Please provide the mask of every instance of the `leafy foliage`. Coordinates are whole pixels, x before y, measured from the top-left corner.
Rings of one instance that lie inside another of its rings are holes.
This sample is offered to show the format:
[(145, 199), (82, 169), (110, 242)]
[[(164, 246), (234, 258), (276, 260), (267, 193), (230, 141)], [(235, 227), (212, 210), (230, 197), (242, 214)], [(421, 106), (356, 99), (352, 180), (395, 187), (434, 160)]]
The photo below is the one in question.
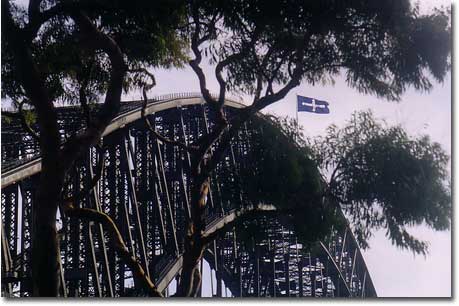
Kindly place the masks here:
[(273, 204), (282, 216), (289, 216), (289, 222), (293, 223), (300, 240), (304, 243), (313, 243), (328, 234), (333, 226), (343, 225), (343, 221), (334, 206), (323, 200), (323, 196), (326, 186), (325, 182), (322, 178), (316, 163), (312, 158), (312, 151), (301, 138), (295, 121), (270, 117), (270, 121), (263, 118), (254, 118), (254, 124), (259, 131), (251, 142), (251, 152), (241, 172), (242, 185), (249, 198), (255, 203)]
[(351, 119), (344, 128), (339, 129), (335, 126), (328, 127), (327, 136), (316, 140), (315, 147), (317, 159), (322, 168), (331, 172), (329, 187), (329, 194), (338, 201), (346, 214), (350, 217), (357, 238), (363, 247), (367, 246), (367, 240), (375, 229), (384, 228), (391, 241), (399, 247), (411, 249), (413, 252), (426, 254), (427, 244), (410, 235), (405, 227), (424, 224), (436, 230), (445, 230), (449, 228), (451, 220), (451, 196), (448, 181), (448, 164), (449, 158), (439, 144), (431, 141), (427, 136), (415, 138), (409, 137), (404, 129), (399, 126), (388, 127), (384, 122), (375, 121), (371, 111), (353, 114)]
[[(321, 194), (321, 190), (322, 186), (319, 173), (315, 163), (310, 157), (310, 150), (306, 147), (301, 147), (293, 140), (294, 135), (293, 126), (287, 126), (283, 129), (280, 122), (273, 121), (269, 122), (263, 122), (258, 118), (260, 133), (257, 143), (253, 146), (249, 164), (256, 168), (257, 176), (263, 179), (258, 181), (249, 181), (247, 187), (254, 199), (258, 199), (267, 203), (275, 203), (280, 206), (285, 205), (292, 205), (288, 203), (310, 202), (317, 199)], [(305, 190), (304, 186), (308, 186), (309, 190)], [(252, 168), (248, 172), (253, 173)]]
[[(186, 20), (183, 1), (150, 1), (136, 0), (127, 2), (121, 1), (92, 0), (68, 1), (49, 0), (42, 3), (42, 13), (53, 16), (40, 26), (38, 33), (31, 43), (31, 52), (51, 97), (54, 102), (77, 104), (80, 96), (84, 95), (89, 102), (98, 102), (100, 95), (106, 92), (111, 72), (110, 62), (105, 54), (86, 48), (88, 44), (83, 38), (70, 16), (75, 11), (84, 10), (99, 29), (113, 38), (124, 55), (129, 71), (145, 67), (154, 68), (159, 67), (168, 68), (173, 66), (180, 67), (186, 60), (186, 42), (179, 35), (176, 28)], [(8, 41), (8, 33), (2, 33), (2, 97), (8, 97), (17, 100), (23, 99), (25, 95), (15, 73)], [(143, 83), (144, 74), (137, 72), (127, 74), (124, 84), (125, 91), (140, 87)], [(25, 8), (11, 4), (12, 13), (17, 22), (29, 20), (29, 24), (24, 25), (25, 30), (32, 23)]]
[(260, 84), (269, 93), (275, 85), (285, 86), (292, 80), (296, 81), (303, 80), (309, 83), (333, 83), (333, 78), (344, 71), (348, 85), (363, 93), (371, 94), (391, 100), (397, 100), (409, 85), (421, 91), (431, 89), (431, 77), (441, 81), (450, 67), (451, 32), (450, 27), (450, 12), (437, 10), (428, 15), (420, 15), (417, 8), (412, 6), (409, 0), (393, 1), (330, 0), (326, 1), (305, 0), (271, 1), (257, 0), (253, 1), (234, 0), (230, 1), (194, 1), (192, 7), (198, 8), (202, 16), (201, 21), (208, 26), (202, 28), (209, 32), (203, 50), (212, 63), (224, 63), (227, 89), (256, 95)]
[[(341, 129), (333, 125), (328, 128), (326, 137), (315, 138), (310, 146), (304, 139), (294, 120), (272, 118), (255, 118), (254, 124), (258, 130), (252, 137), (251, 152), (241, 170), (241, 177), (244, 190), (252, 201), (274, 205), (281, 215), (293, 223), (302, 243), (310, 244), (326, 236), (333, 229), (341, 228), (347, 224), (337, 209), (341, 208), (352, 225), (356, 239), (363, 248), (368, 247), (368, 240), (375, 229), (385, 229), (388, 237), (396, 246), (423, 254), (427, 253), (427, 244), (409, 234), (407, 227), (424, 224), (436, 230), (447, 230), (451, 221), (451, 195), (448, 172), (449, 157), (438, 143), (433, 142), (426, 136), (412, 138), (399, 126), (389, 126), (383, 121), (377, 121), (370, 111), (354, 113), (346, 125)], [(325, 182), (325, 175), (331, 179)], [(319, 168), (325, 173), (320, 173)]]

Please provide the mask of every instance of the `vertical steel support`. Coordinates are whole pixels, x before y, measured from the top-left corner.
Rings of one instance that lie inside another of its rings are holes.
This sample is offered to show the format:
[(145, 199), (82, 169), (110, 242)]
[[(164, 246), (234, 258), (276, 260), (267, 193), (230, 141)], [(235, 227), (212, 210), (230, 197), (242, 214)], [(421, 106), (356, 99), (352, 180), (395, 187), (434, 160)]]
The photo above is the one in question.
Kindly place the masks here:
[(366, 287), (366, 284), (367, 272), (364, 272), (364, 276), (362, 286), (361, 293), (361, 297), (363, 298), (365, 297), (366, 289), (365, 291)]
[[(110, 144), (108, 152), (109, 154), (109, 166), (105, 178), (102, 196), (103, 194), (105, 209), (109, 208), (109, 213), (114, 222), (119, 226), (122, 232), (122, 224), (121, 208), (119, 204), (119, 198), (118, 187), (119, 183), (116, 177), (120, 175), (117, 163), (118, 161), (116, 157), (116, 141)], [(123, 264), (120, 258), (116, 253), (115, 249), (111, 246), (113, 242), (113, 238), (109, 237), (109, 241), (111, 242), (108, 250), (110, 273), (112, 273), (113, 291), (114, 295), (118, 296), (122, 290), (120, 283), (120, 278), (123, 278), (123, 284), (124, 282), (124, 273)], [(111, 139), (114, 137), (112, 134)]]
[(130, 191), (129, 189), (132, 182), (129, 178), (129, 173), (130, 173), (127, 155), (126, 154), (125, 140), (123, 136), (119, 141), (119, 146), (120, 178), (119, 190), (121, 194), (118, 197), (121, 202), (122, 216), (124, 225), (127, 235), (127, 244), (130, 251), (134, 257), (136, 253), (134, 241), (133, 242), (132, 228), (129, 216), (129, 209)]
[[(163, 250), (167, 248), (167, 243), (166, 230), (163, 218), (162, 207), (162, 201), (160, 195), (162, 191), (161, 181), (158, 169), (156, 142), (157, 142), (156, 138), (150, 134), (147, 138), (147, 149), (146, 151), (149, 156), (149, 162), (148, 166), (149, 170), (147, 179), (149, 180), (150, 190), (153, 194), (153, 198), (151, 200), (151, 205), (153, 205), (151, 222), (154, 223), (151, 227), (153, 239), (152, 240), (154, 244), (152, 247), (152, 255), (156, 257), (156, 240), (154, 235), (155, 231), (154, 227), (155, 223), (158, 224), (159, 235), (159, 239), (163, 247)], [(157, 217), (156, 219), (155, 214)]]
[(260, 281), (261, 283), (260, 274), (260, 251), (258, 246), (256, 245), (254, 245), (255, 251), (255, 275), (256, 279), (255, 288), (255, 296), (260, 297)]
[(310, 256), (310, 267), (311, 275), (310, 273), (311, 283), (311, 296), (314, 297), (316, 296), (316, 269), (317, 263), (314, 263), (314, 265), (312, 265), (311, 253)]
[(221, 275), (223, 267), (223, 262), (221, 256), (220, 257), (221, 251), (221, 247), (217, 246), (214, 251), (216, 264), (216, 296), (218, 297), (222, 297), (222, 279)]
[(1, 226), (2, 226), (1, 231), (1, 246), (2, 252), (1, 256), (2, 264), (1, 269), (2, 267), (2, 291), (8, 295), (5, 297), (10, 297), (13, 292), (13, 287), (11, 281), (5, 278), (12, 278), (14, 272), (12, 268), (12, 261), (9, 247), (7, 238), (6, 238), (4, 226), (2, 219)]
[[(215, 270), (216, 282), (217, 284), (216, 289), (216, 294), (214, 295), (217, 295), (218, 287), (218, 281), (217, 274), (219, 269), (218, 268), (217, 250), (217, 244), (215, 239), (212, 244), (213, 252), (213, 259)], [(212, 295), (213, 293), (213, 288), (212, 290)]]
[(284, 268), (286, 287), (286, 293), (289, 298), (290, 296), (290, 271), (289, 267), (290, 255), (288, 252), (285, 254), (284, 255)]
[(123, 157), (126, 161), (126, 171), (128, 183), (128, 189), (130, 201), (134, 211), (136, 224), (135, 224), (137, 239), (137, 244), (139, 247), (140, 258), (144, 268), (147, 276), (150, 276), (148, 262), (143, 234), (142, 225), (139, 212), (139, 206), (137, 200), (136, 192), (134, 184), (134, 180), (129, 165), (129, 156), (128, 147), (132, 148), (130, 137), (130, 132), (128, 131), (126, 136), (127, 140), (127, 144), (124, 140), (124, 149), (122, 153), (124, 155)]
[(19, 203), (17, 185), (5, 187), (4, 194), (5, 203), (1, 210), (5, 212), (2, 214), (3, 222), (3, 229), (5, 232), (5, 239), (7, 239), (9, 252), (17, 253), (17, 248), (18, 242), (16, 238), (17, 237), (18, 215), (18, 205)]
[(304, 282), (303, 271), (303, 262), (302, 257), (299, 261), (298, 259), (298, 268), (299, 274), (298, 278), (299, 286), (299, 297), (303, 297), (304, 295), (304, 291), (303, 286)]
[(269, 251), (271, 256), (272, 268), (272, 297), (276, 297), (276, 274), (275, 255), (275, 241), (274, 241), (270, 239), (270, 249)]
[(170, 233), (172, 237), (173, 249), (177, 257), (179, 255), (179, 251), (176, 231), (175, 224), (172, 211), (170, 198), (165, 173), (162, 154), (159, 141), (156, 137), (156, 151), (157, 161), (160, 172), (160, 182), (162, 183), (164, 192), (166, 197), (166, 207), (168, 214), (169, 219), (168, 222), (170, 229)]
[(298, 296), (301, 297), (303, 296), (303, 282), (302, 271), (303, 267), (301, 258), (300, 257), (298, 243), (296, 236), (295, 239), (295, 243), (296, 257), (296, 261), (298, 272)]
[[(20, 274), (22, 276), (22, 280), (20, 283), (20, 291), (21, 296), (25, 296), (27, 294), (32, 295), (31, 276), (31, 251), (32, 247), (31, 242), (31, 233), (33, 225), (32, 222), (34, 197), (34, 193), (32, 189), (30, 189), (30, 179), (26, 180), (27, 181), (20, 182), (20, 190), (22, 198), (22, 213), (21, 220), (22, 218), (21, 240), (21, 255), (22, 264)], [(27, 190), (25, 190), (25, 186), (27, 186)]]
[[(129, 179), (129, 162), (126, 155), (126, 143), (124, 130), (121, 130), (116, 133), (115, 147), (116, 155), (116, 164), (118, 173), (117, 178), (117, 202), (121, 209), (118, 221), (122, 233), (126, 240), (126, 244), (132, 256), (136, 257), (136, 246), (133, 238), (130, 214), (129, 206), (130, 202), (130, 190), (129, 186), (131, 183)], [(126, 274), (126, 264), (122, 261), (120, 261), (119, 268), (119, 280), (118, 278), (119, 293), (122, 297), (125, 293), (127, 272)], [(136, 282), (134, 287), (137, 287)]]
[(102, 291), (100, 282), (99, 273), (97, 267), (97, 263), (95, 250), (93, 237), (92, 230), (92, 229), (94, 225), (92, 222), (88, 225), (88, 237), (90, 245), (90, 250), (92, 263), (93, 271), (93, 282), (95, 282), (96, 290), (95, 294), (97, 294), (97, 296), (102, 297)]
[[(238, 275), (238, 281), (239, 287), (238, 285), (239, 292), (239, 296), (241, 297), (243, 296), (242, 279), (242, 252), (238, 252), (237, 245), (237, 241), (236, 232), (234, 228), (233, 229), (232, 234), (232, 238), (233, 246), (232, 244), (233, 252), (233, 256), (235, 259), (236, 267), (236, 271)], [(235, 292), (232, 293), (235, 294)]]
[(286, 251), (285, 245), (286, 245), (284, 233), (284, 227), (282, 227), (282, 242), (284, 257), (284, 270), (286, 286), (286, 293), (289, 298), (290, 296), (290, 269), (289, 269), (290, 253), (289, 255), (290, 250), (288, 242), (287, 241), (287, 245), (288, 247)]
[(357, 247), (354, 252), (352, 263), (352, 267), (351, 274), (349, 281), (349, 285), (350, 291), (351, 296), (353, 296), (354, 287), (353, 284), (354, 273), (355, 271), (356, 261), (358, 249)]
[[(182, 190), (182, 194), (184, 198), (186, 214), (189, 221), (191, 218), (191, 209), (188, 197), (188, 194), (184, 179), (184, 173), (183, 160), (181, 160), (181, 177), (179, 181)], [(187, 142), (185, 130), (183, 116), (181, 107), (176, 108), (178, 109), (180, 120), (180, 133), (181, 141), (187, 145), (188, 145), (188, 142)], [(188, 151), (184, 150), (185, 155), (188, 169), (191, 169), (191, 159), (190, 154)]]
[[(62, 257), (61, 253), (58, 260), (59, 266), (60, 290), (61, 291), (60, 293), (62, 297), (67, 297), (67, 288), (65, 278), (65, 273), (64, 268), (62, 264)], [(57, 209), (60, 211), (60, 208)], [(62, 214), (61, 215), (62, 217)]]
[(348, 229), (346, 227), (344, 234), (342, 242), (342, 246), (341, 251), (339, 257), (338, 264), (338, 266), (341, 270), (342, 264), (342, 260), (345, 248), (345, 247), (347, 236)]
[[(102, 278), (106, 287), (106, 292), (108, 292), (109, 297), (113, 297), (114, 295), (109, 263), (106, 244), (102, 224), (96, 225), (97, 232), (99, 239), (99, 246), (98, 244), (99, 249), (102, 254), (102, 265), (104, 269), (101, 270), (106, 273)], [(95, 185), (92, 191), (92, 196), (91, 198), (97, 211), (102, 212), (102, 210), (99, 199), (99, 191), (98, 184)], [(91, 152), (90, 151), (89, 162), (89, 171), (90, 177), (94, 177), (94, 169), (93, 169)], [(98, 281), (100, 282), (99, 276), (97, 276)], [(101, 162), (103, 161), (97, 160), (95, 162)], [(90, 229), (90, 233), (92, 237), (92, 233)]]
[(143, 226), (144, 237), (145, 241), (146, 253), (148, 260), (150, 274), (154, 274), (154, 268), (156, 261), (156, 232), (157, 224), (155, 211), (159, 204), (155, 195), (156, 188), (155, 183), (155, 177), (153, 162), (154, 156), (152, 152), (150, 144), (149, 130), (143, 124), (138, 127), (135, 136), (135, 151), (130, 153), (135, 157), (135, 167), (136, 171), (135, 175), (136, 179), (136, 189), (139, 193), (139, 199), (141, 203), (141, 215)]

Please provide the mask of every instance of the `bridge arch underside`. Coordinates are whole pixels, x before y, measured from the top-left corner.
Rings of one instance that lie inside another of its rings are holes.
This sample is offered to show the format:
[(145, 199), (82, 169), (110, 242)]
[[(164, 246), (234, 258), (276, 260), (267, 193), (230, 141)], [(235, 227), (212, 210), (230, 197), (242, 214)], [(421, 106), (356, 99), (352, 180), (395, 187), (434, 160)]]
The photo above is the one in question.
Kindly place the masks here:
[[(140, 116), (140, 102), (125, 102), (120, 114), (109, 127), (103, 137), (104, 170), (100, 181), (90, 193), (76, 202), (77, 206), (93, 208), (107, 213), (117, 224), (130, 252), (137, 257), (147, 273), (163, 292), (180, 271), (185, 221), (189, 212), (190, 174), (190, 157), (184, 150), (160, 142), (147, 128)], [(206, 252), (206, 260), (235, 296), (376, 296), (362, 257), (354, 240), (348, 232), (330, 237), (329, 242), (321, 242), (318, 254), (297, 246), (294, 233), (287, 223), (277, 218), (264, 218), (252, 220), (266, 227), (268, 236), (254, 242), (251, 249), (244, 243), (236, 239), (235, 230), (228, 231), (223, 239), (218, 239)], [(37, 144), (19, 128), (18, 122), (2, 123), (2, 294), (6, 296), (31, 296), (30, 251), (31, 247), (32, 212), (40, 168)], [(144, 295), (134, 281), (131, 272), (116, 253), (111, 240), (100, 225), (61, 217), (59, 211), (56, 217), (61, 241), (61, 296), (121, 296)], [(211, 191), (208, 198), (206, 216), (209, 227), (221, 226), (233, 218), (238, 211), (254, 207), (245, 195), (237, 176), (250, 151), (251, 138), (259, 136), (259, 131), (249, 122), (240, 131), (211, 178)], [(148, 117), (159, 133), (171, 139), (191, 142), (212, 130), (215, 115), (202, 102), (200, 97), (184, 95), (150, 103), (147, 109)], [(99, 153), (93, 148), (76, 163), (68, 180), (68, 196), (87, 188), (101, 159)], [(61, 108), (58, 112), (61, 119), (63, 140), (69, 137), (84, 126), (83, 114), (76, 108)], [(225, 110), (229, 117), (237, 111), (238, 105), (232, 102)], [(253, 280), (257, 270), (258, 282)]]
[[(216, 284), (212, 293), (216, 296), (222, 296), (222, 281), (233, 297), (374, 297), (376, 294), (360, 255), (353, 241), (346, 241), (347, 231), (341, 234), (335, 231), (323, 241), (305, 245), (300, 242), (290, 222), (288, 217), (272, 214), (268, 214), (245, 220), (236, 227), (226, 232), (223, 238), (217, 240), (206, 250), (204, 258), (215, 276)], [(257, 234), (252, 236), (253, 228), (257, 228)]]

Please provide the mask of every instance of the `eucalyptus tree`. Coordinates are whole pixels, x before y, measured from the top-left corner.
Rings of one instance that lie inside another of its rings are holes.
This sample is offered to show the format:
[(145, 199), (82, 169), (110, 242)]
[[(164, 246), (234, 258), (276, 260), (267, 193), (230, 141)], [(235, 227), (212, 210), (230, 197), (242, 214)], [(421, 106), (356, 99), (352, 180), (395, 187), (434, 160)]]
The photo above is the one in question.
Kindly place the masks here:
[[(209, 177), (242, 125), (257, 112), (283, 99), (287, 93), (302, 82), (313, 85), (318, 83), (331, 84), (335, 76), (344, 75), (349, 86), (365, 94), (372, 94), (388, 100), (399, 100), (408, 86), (420, 90), (429, 90), (432, 86), (431, 79), (442, 81), (450, 66), (450, 53), (451, 45), (449, 13), (436, 10), (427, 15), (421, 15), (416, 7), (412, 7), (409, 0), (395, 1), (358, 0), (338, 1), (301, 1), (297, 0), (281, 1), (242, 0), (209, 2), (196, 0), (188, 2), (189, 25), (186, 29), (189, 39), (193, 57), (189, 62), (198, 79), (201, 92), (206, 103), (216, 113), (217, 123), (212, 131), (187, 148), (192, 156), (191, 218), (185, 243), (184, 263), (178, 290), (179, 295), (194, 296), (200, 277), (197, 265), (208, 240), (203, 233), (205, 228), (204, 214), (209, 185)], [(252, 97), (252, 102), (228, 119), (223, 109), (227, 92), (240, 92)], [(219, 86), (217, 98), (211, 95), (207, 83), (208, 76), (201, 67), (202, 61), (209, 61), (215, 68), (213, 76), (217, 79)]]
[[(185, 58), (182, 40), (176, 34), (177, 28), (185, 19), (183, 1), (87, 1), (31, 0), (26, 8), (10, 0), (2, 0), (2, 96), (11, 99), (21, 111), (18, 116), (24, 116), (22, 110), (28, 108), (33, 112), (38, 130), (34, 130), (28, 120), (21, 120), (25, 127), (40, 144), (41, 170), (37, 198), (33, 208), (32, 261), (33, 295), (38, 296), (57, 296), (59, 292), (59, 243), (56, 233), (56, 215), (66, 175), (76, 160), (92, 146), (97, 145), (104, 130), (119, 110), (122, 91), (135, 88), (145, 77), (140, 71), (145, 67), (168, 67), (181, 64)], [(75, 136), (65, 140), (61, 139), (55, 106), (60, 102), (80, 104), (86, 116), (86, 127)], [(104, 100), (97, 113), (91, 112), (90, 105), (97, 99)]]
[(415, 253), (426, 254), (428, 245), (410, 234), (408, 227), (423, 224), (435, 230), (446, 230), (450, 228), (452, 204), (449, 171), (449, 157), (439, 143), (433, 142), (428, 136), (410, 137), (401, 126), (389, 126), (384, 122), (376, 120), (370, 111), (354, 113), (343, 129), (333, 125), (328, 128), (326, 136), (315, 139), (316, 160), (329, 179), (326, 195), (339, 205), (350, 220), (356, 237), (361, 247), (368, 247), (367, 240), (376, 229), (385, 229), (387, 237), (398, 247), (411, 250)]

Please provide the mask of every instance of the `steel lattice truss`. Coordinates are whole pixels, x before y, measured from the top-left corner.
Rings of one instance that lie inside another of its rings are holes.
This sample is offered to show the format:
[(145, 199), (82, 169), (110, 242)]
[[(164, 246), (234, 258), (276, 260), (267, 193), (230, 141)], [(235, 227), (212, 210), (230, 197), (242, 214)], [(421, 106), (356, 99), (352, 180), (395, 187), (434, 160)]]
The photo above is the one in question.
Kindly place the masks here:
[[(141, 263), (146, 272), (156, 283), (160, 290), (165, 290), (181, 269), (185, 220), (189, 213), (190, 174), (190, 156), (178, 147), (163, 144), (149, 132), (140, 116), (141, 101), (124, 102), (119, 115), (106, 130), (103, 137), (105, 164), (102, 178), (90, 194), (74, 203), (79, 206), (93, 208), (107, 213), (116, 223), (130, 251)], [(344, 233), (335, 233), (326, 241), (318, 242), (316, 247), (307, 249), (296, 241), (297, 237), (286, 221), (265, 217), (252, 220), (265, 229), (266, 236), (248, 244), (238, 240), (234, 231), (228, 231), (223, 239), (216, 240), (206, 252), (206, 259), (219, 278), (223, 280), (235, 296), (377, 296), (357, 245), (349, 230)], [(31, 296), (30, 252), (31, 248), (32, 210), (41, 167), (37, 144), (22, 129), (18, 121), (6, 121), (2, 116), (2, 294), (6, 296)], [(61, 217), (59, 212), (56, 216), (61, 240), (61, 284), (63, 296), (116, 296), (143, 295), (137, 288), (130, 271), (117, 255), (101, 225)], [(238, 179), (238, 170), (243, 167), (250, 149), (250, 140), (259, 134), (250, 122), (246, 124), (211, 177), (211, 190), (207, 205), (207, 223), (209, 229), (233, 219), (237, 211), (252, 209), (256, 203), (250, 203), (245, 196)], [(201, 96), (192, 94), (176, 94), (156, 98), (148, 104), (147, 113), (150, 120), (161, 134), (173, 139), (192, 142), (212, 129), (215, 116), (204, 105)], [(68, 195), (74, 194), (89, 184), (99, 158), (95, 149), (91, 149), (86, 156), (77, 162), (68, 181)], [(85, 126), (82, 112), (78, 107), (63, 107), (58, 110), (63, 141)], [(231, 116), (241, 105), (229, 100), (225, 111)]]
[[(288, 219), (270, 216), (262, 216), (246, 221), (235, 230), (226, 232), (224, 239), (217, 240), (212, 247), (207, 250), (206, 259), (216, 272), (217, 286), (221, 278), (234, 296), (251, 297), (267, 296), (274, 297), (344, 297), (348, 296), (357, 297), (377, 296), (375, 292), (361, 255), (353, 237), (347, 229), (342, 235), (335, 230), (326, 241), (315, 243), (307, 247), (298, 242), (298, 238), (288, 223)], [(250, 228), (257, 227), (262, 236), (258, 235), (243, 239), (236, 235), (249, 229), (248, 224), (252, 224)], [(221, 286), (216, 291), (218, 296), (221, 296)]]

